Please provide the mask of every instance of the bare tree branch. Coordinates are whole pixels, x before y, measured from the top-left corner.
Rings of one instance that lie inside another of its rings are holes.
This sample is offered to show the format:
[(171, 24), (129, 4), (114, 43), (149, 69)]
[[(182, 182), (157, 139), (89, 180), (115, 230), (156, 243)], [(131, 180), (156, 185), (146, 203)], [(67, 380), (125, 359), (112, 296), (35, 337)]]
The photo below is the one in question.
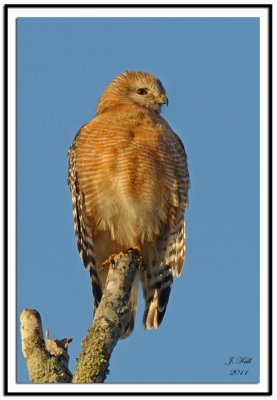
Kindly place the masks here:
[(129, 299), (132, 286), (139, 263), (137, 252), (131, 250), (124, 254), (122, 253), (114, 257), (113, 261), (110, 265), (105, 288), (101, 301), (95, 313), (93, 323), (82, 343), (82, 350), (78, 358), (76, 369), (73, 377), (68, 368), (69, 358), (67, 348), (72, 339), (53, 340), (49, 339), (49, 330), (46, 331), (46, 339), (44, 342), (40, 315), (36, 310), (24, 309), (20, 315), (22, 346), (22, 350), (28, 369), (31, 382), (36, 383), (89, 383), (104, 382), (108, 373), (109, 361), (113, 350), (122, 333), (124, 332), (130, 311)]
[(69, 357), (67, 351), (68, 345), (72, 339), (68, 338), (60, 340), (53, 340), (49, 339), (49, 332), (46, 333), (46, 342), (44, 341), (40, 314), (35, 310), (25, 308), (20, 315), (22, 346), (22, 350), (29, 374), (31, 382), (36, 383), (68, 383), (72, 381), (72, 375), (68, 368)]
[(129, 306), (129, 301), (130, 293), (138, 265), (137, 258), (132, 251), (126, 254), (120, 254), (114, 258), (114, 265), (111, 264), (108, 275), (104, 292), (99, 306), (96, 311), (92, 327), (89, 329), (88, 334), (82, 344), (82, 350), (79, 356), (73, 380), (74, 383), (104, 382), (108, 373), (109, 362), (112, 352), (124, 329), (126, 322), (126, 317), (130, 311)]

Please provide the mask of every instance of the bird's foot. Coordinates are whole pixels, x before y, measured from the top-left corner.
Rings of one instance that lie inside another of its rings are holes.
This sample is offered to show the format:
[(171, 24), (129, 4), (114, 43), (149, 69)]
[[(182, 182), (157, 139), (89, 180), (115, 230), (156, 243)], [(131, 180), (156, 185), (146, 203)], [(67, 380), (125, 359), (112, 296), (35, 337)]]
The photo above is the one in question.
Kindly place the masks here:
[(142, 259), (141, 248), (139, 244), (135, 244), (135, 245), (127, 250), (127, 252), (131, 252), (136, 255), (139, 263), (140, 264), (142, 263)]
[(114, 253), (110, 255), (102, 264), (102, 268), (107, 268), (111, 265), (109, 264), (114, 264), (114, 260), (115, 256), (120, 255), (118, 254), (123, 254), (121, 253)]

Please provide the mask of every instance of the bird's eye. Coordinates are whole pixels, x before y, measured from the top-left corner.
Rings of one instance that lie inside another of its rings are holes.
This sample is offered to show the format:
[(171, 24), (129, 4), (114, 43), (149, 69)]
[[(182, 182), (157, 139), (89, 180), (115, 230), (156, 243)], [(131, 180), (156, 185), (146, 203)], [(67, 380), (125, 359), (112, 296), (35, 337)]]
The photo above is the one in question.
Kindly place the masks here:
[(147, 93), (147, 89), (145, 88), (141, 88), (137, 89), (137, 94), (142, 95), (146, 95)]

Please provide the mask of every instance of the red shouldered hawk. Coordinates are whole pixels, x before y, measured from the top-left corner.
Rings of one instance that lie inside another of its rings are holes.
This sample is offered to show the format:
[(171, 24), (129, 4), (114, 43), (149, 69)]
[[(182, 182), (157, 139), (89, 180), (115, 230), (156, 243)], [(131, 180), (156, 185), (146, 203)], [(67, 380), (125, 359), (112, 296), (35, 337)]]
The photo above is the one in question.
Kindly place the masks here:
[(99, 101), (95, 118), (83, 126), (78, 132), (68, 152), (69, 164), (68, 181), (72, 197), (75, 233), (79, 252), (85, 266), (89, 270), (96, 308), (100, 302), (106, 279), (108, 270), (103, 264), (110, 255), (137, 246), (141, 248), (142, 266), (138, 272), (131, 293), (130, 301), (132, 310), (127, 327), (122, 337), (128, 336), (133, 330), (137, 304), (137, 284), (141, 280), (145, 304), (143, 323), (146, 328), (158, 328), (164, 316), (169, 297), (174, 276), (178, 277), (181, 272), (185, 255), (185, 224), (184, 215), (188, 202), (189, 176), (186, 153), (183, 144), (160, 114), (162, 104), (168, 103), (165, 91), (160, 80), (148, 73), (126, 71), (113, 80), (103, 93)]

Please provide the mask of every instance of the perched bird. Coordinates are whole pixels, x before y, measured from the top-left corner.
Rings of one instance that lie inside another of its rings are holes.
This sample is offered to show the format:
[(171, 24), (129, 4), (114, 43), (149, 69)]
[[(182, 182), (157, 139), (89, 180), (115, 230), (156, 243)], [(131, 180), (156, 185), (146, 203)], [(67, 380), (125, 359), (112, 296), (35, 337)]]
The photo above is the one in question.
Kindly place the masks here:
[(138, 281), (141, 281), (145, 303), (143, 322), (146, 328), (158, 328), (164, 316), (174, 276), (178, 277), (181, 273), (185, 255), (185, 222), (184, 215), (188, 202), (189, 176), (186, 153), (183, 144), (160, 114), (162, 104), (168, 104), (165, 90), (159, 79), (148, 73), (127, 71), (122, 73), (111, 82), (100, 98), (97, 108), (95, 118), (80, 128), (68, 152), (69, 167), (68, 172), (68, 182), (72, 196), (75, 233), (80, 256), (90, 275), (96, 308), (100, 302), (108, 271), (104, 261), (112, 254), (136, 247), (141, 250), (142, 266), (137, 273), (130, 299), (132, 312), (122, 337), (128, 336), (133, 330), (137, 304)]

